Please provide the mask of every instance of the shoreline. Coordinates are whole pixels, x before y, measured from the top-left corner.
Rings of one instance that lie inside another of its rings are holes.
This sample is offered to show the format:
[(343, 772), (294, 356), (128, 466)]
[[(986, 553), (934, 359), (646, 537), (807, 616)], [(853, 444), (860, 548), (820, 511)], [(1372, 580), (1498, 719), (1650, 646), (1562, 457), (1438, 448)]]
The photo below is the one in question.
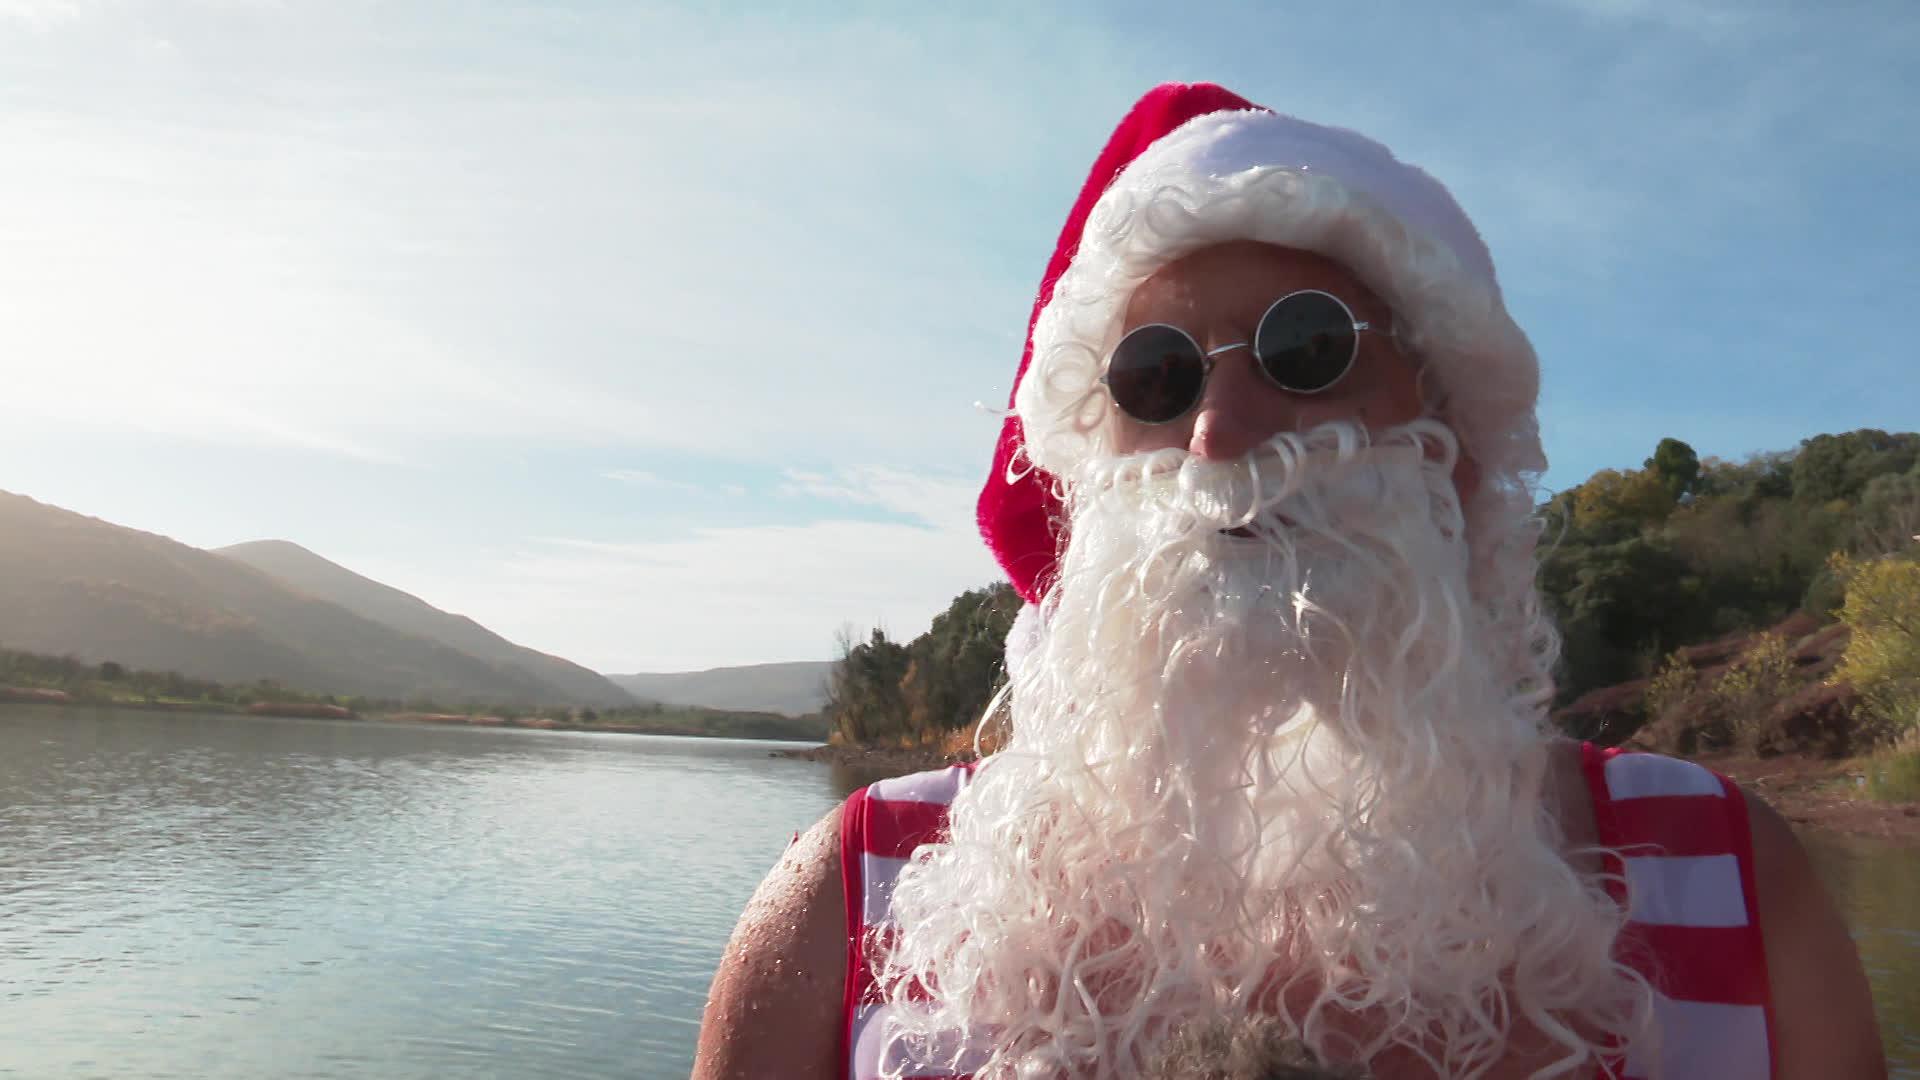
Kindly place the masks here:
[(893, 775), (900, 775), (974, 761), (972, 752), (950, 755), (935, 747), (851, 747), (823, 743), (815, 748), (778, 750), (774, 756), (811, 761), (875, 772), (886, 771)]
[(61, 690), (0, 686), (0, 705), (36, 705), (69, 708), (102, 708), (165, 713), (189, 713), (293, 719), (324, 719), (403, 724), (419, 724), (695, 738), (715, 738), (778, 743), (810, 740), (789, 735), (771, 736), (738, 735), (699, 731), (669, 725), (655, 726), (616, 722), (563, 721), (537, 717), (511, 718), (485, 714), (431, 713), (404, 711), (357, 713), (342, 706), (313, 703), (259, 703), (247, 707), (217, 702), (189, 702), (93, 699), (78, 697)]
[(1920, 802), (1878, 802), (1859, 792), (1864, 780), (1860, 759), (1822, 759), (1806, 755), (1784, 754), (1766, 759), (1731, 753), (1698, 756), (1695, 761), (1727, 776), (1768, 803), (1796, 827), (1817, 828), (1827, 832), (1920, 846)]
[(638, 725), (629, 723), (562, 721), (537, 717), (509, 718), (483, 714), (479, 715), (403, 712), (356, 715), (353, 719), (401, 724), (431, 724), (436, 725), (662, 736), (666, 737), (713, 738), (777, 743), (810, 741), (789, 736), (753, 736), (701, 732), (679, 727)]
[[(1732, 754), (1712, 754), (1690, 759), (1729, 777), (1763, 799), (1796, 827), (1816, 828), (1826, 832), (1920, 846), (1920, 803), (1889, 803), (1873, 801), (1858, 793), (1860, 771), (1858, 759), (1827, 760), (1800, 754), (1785, 754), (1769, 758)], [(894, 775), (933, 769), (973, 760), (972, 753), (948, 755), (936, 747), (852, 747), (824, 745), (815, 749), (778, 751), (775, 755)]]

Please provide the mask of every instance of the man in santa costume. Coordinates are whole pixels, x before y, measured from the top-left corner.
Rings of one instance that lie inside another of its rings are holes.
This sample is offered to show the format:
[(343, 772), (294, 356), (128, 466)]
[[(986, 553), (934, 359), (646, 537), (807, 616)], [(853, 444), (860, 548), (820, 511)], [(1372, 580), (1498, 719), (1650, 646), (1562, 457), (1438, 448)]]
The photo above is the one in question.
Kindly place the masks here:
[(1327, 1066), (1389, 1077), (1875, 1078), (1886, 1073), (1858, 953), (1789, 829), (1774, 812), (1702, 766), (1649, 754), (1616, 754), (1556, 737), (1546, 723), (1558, 642), (1534, 587), (1533, 483), (1545, 466), (1535, 415), (1539, 363), (1505, 307), (1486, 245), (1442, 184), (1365, 137), (1263, 110), (1214, 85), (1166, 85), (1149, 92), (1121, 123), (1093, 168), (1042, 282), (1007, 418), (979, 506), (983, 535), (1028, 604), (1008, 644), (1009, 687), (988, 719), (1009, 725), (1006, 748), (982, 764), (885, 781), (858, 793), (794, 845), (751, 902), (714, 978), (696, 1077), (1136, 1077), (1181, 1033), (1236, 1018), (1258, 1023)]

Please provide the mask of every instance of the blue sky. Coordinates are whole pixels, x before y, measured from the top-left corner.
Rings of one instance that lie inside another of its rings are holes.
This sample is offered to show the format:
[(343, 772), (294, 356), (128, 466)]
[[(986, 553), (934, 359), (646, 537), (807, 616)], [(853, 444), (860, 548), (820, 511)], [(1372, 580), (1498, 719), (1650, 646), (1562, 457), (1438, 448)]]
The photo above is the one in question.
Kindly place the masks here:
[(970, 520), (997, 423), (972, 403), (1004, 401), (1038, 274), (1090, 160), (1134, 96), (1158, 80), (1217, 80), (1271, 107), (1367, 132), (1446, 181), (1489, 239), (1513, 310), (1542, 354), (1550, 488), (1641, 461), (1666, 434), (1722, 457), (1786, 448), (1819, 431), (1920, 427), (1920, 354), (1912, 331), (1920, 252), (1920, 7), (1885, 4), (1592, 0), (1500, 4), (736, 5), (0, 0), (0, 488), (203, 546), (284, 537), (531, 645), (612, 672), (828, 657), (844, 623), (913, 635), (957, 592), (996, 576)]

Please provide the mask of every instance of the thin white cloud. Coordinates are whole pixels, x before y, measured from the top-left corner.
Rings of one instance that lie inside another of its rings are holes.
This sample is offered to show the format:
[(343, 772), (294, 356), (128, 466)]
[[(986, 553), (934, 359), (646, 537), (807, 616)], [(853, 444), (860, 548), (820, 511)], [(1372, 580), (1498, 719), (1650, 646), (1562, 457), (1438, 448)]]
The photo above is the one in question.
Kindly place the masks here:
[(11, 22), (32, 29), (45, 29), (55, 24), (79, 18), (83, 12), (80, 0), (0, 0), (0, 24)]
[(917, 634), (961, 592), (1001, 577), (972, 525), (970, 489), (954, 479), (875, 467), (848, 469), (816, 489), (825, 498), (898, 510), (914, 519), (897, 523), (831, 519), (806, 524), (700, 528), (658, 540), (618, 541), (562, 536), (541, 537), (463, 566), (389, 566), (378, 569), (438, 605), (467, 614), (514, 640), (611, 672), (689, 670), (733, 664), (830, 657), (838, 628), (882, 626), (903, 639)]
[(842, 468), (832, 473), (789, 471), (781, 493), (872, 507), (907, 516), (931, 526), (950, 529), (971, 527), (973, 497), (979, 481), (957, 474), (916, 472), (886, 466), (864, 465)]
[(695, 491), (700, 489), (692, 483), (666, 478), (651, 470), (637, 469), (612, 469), (604, 471), (600, 474), (603, 478), (632, 486), (646, 488), (661, 488), (683, 491)]
[(1752, 3), (1723, 3), (1712, 0), (1549, 0), (1552, 5), (1572, 10), (1599, 21), (1656, 26), (1710, 37), (1723, 37), (1750, 27), (1762, 17)]

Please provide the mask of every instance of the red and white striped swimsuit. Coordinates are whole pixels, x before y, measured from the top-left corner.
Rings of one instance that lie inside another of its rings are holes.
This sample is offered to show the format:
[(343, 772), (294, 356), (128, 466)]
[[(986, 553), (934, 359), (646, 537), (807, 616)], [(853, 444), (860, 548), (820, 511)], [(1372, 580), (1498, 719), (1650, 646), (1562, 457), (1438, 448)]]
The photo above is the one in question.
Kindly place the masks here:
[[(1697, 764), (1657, 755), (1603, 749), (1584, 745), (1583, 764), (1593, 800), (1599, 843), (1611, 852), (1609, 870), (1624, 879), (1632, 897), (1631, 916), (1618, 947), (1623, 958), (1654, 983), (1659, 1063), (1629, 1056), (1620, 1075), (1681, 1080), (1768, 1080), (1774, 1073), (1767, 967), (1759, 928), (1746, 804), (1731, 781)], [(868, 934), (890, 930), (889, 902), (895, 877), (918, 846), (939, 841), (945, 829), (947, 807), (972, 775), (972, 767), (956, 766), (875, 783), (849, 798), (842, 818), (842, 869), (849, 931), (844, 1044), (848, 1080), (873, 1080), (882, 1074), (883, 1031), (887, 1007), (876, 1001)], [(907, 1063), (902, 1076), (961, 1080), (945, 1070)]]

